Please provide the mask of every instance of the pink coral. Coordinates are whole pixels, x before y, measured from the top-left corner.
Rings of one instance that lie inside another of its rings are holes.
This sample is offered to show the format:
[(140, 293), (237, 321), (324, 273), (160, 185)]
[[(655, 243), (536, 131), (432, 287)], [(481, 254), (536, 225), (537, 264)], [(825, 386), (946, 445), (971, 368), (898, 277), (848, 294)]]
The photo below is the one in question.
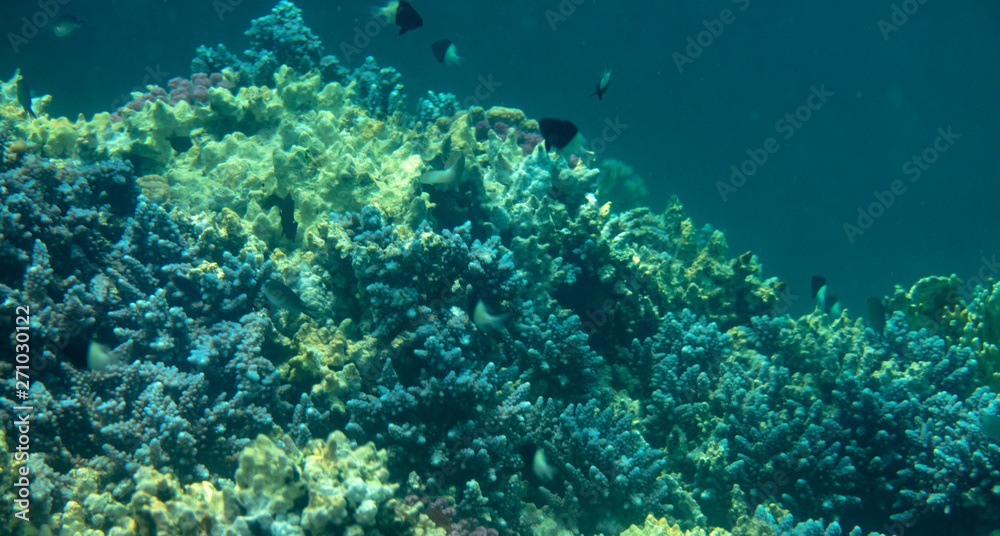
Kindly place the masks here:
[(178, 77), (169, 80), (167, 84), (169, 95), (164, 88), (155, 86), (145, 93), (127, 103), (112, 114), (112, 121), (121, 121), (121, 113), (125, 108), (137, 111), (141, 110), (146, 102), (162, 101), (174, 105), (183, 100), (193, 105), (203, 105), (208, 103), (208, 89), (213, 88), (233, 89), (233, 85), (224, 79), (220, 73), (207, 74), (203, 73), (194, 73), (190, 79)]

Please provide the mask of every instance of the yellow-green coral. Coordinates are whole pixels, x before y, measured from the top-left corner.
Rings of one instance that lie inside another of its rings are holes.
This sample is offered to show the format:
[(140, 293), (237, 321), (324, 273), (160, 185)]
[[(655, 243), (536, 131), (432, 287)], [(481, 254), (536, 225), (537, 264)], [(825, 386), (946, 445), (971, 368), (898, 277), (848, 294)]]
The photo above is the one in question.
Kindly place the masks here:
[(722, 529), (714, 528), (706, 530), (701, 528), (697, 528), (685, 531), (681, 529), (679, 525), (672, 523), (664, 518), (658, 519), (651, 515), (646, 518), (644, 525), (641, 527), (633, 525), (628, 529), (621, 533), (621, 536), (730, 536), (729, 532)]
[(974, 295), (966, 310), (967, 318), (961, 337), (961, 343), (970, 347), (975, 351), (983, 374), (984, 381), (996, 390), (1000, 390), (1000, 285), (992, 284)]
[(361, 388), (361, 377), (358, 366), (365, 364), (371, 357), (375, 341), (370, 335), (358, 340), (352, 339), (352, 335), (356, 330), (352, 319), (346, 319), (334, 330), (308, 322), (300, 327), (292, 340), (293, 350), (297, 353), (289, 362), (281, 366), (281, 371), (290, 381), (312, 391), (312, 396), (319, 400), (329, 400), (333, 409), (341, 412), (345, 411), (344, 402)]

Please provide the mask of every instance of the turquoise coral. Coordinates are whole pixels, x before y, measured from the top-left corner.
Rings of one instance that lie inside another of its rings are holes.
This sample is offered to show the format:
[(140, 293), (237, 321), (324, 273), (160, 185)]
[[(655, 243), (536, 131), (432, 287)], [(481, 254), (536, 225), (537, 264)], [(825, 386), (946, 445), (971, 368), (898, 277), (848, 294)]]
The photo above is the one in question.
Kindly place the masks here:
[[(206, 106), (152, 101), (112, 122), (108, 113), (73, 121), (44, 114), (51, 97), (35, 98), (40, 118), (26, 120), (15, 102), (13, 81), (0, 85), (3, 199), (0, 294), (7, 303), (31, 303), (38, 337), (59, 341), (70, 323), (77, 332), (36, 356), (46, 367), (30, 390), (48, 434), (35, 439), (35, 518), (16, 530), (95, 534), (479, 534), (563, 533), (832, 535), (904, 526), (919, 516), (929, 527), (969, 518), (982, 530), (997, 522), (1000, 446), (979, 428), (982, 417), (999, 412), (1000, 291), (989, 281), (966, 293), (958, 278), (927, 278), (891, 297), (884, 338), (847, 315), (776, 316), (786, 284), (766, 275), (750, 251), (731, 259), (723, 232), (693, 223), (676, 198), (661, 213), (641, 206), (644, 189), (627, 165), (569, 166), (537, 145), (526, 151), (498, 125), (534, 133), (538, 123), (514, 108), (460, 108), (453, 97), (432, 93), (416, 118), (407, 114), (399, 74), (370, 60), (349, 75), (328, 59), (292, 4), (282, 1), (271, 17), (254, 22), (251, 71), (227, 70), (239, 89), (209, 88)], [(329, 315), (316, 319), (268, 309), (260, 287), (277, 278)], [(292, 195), (301, 234), (282, 239), (278, 212), (260, 205), (272, 193)], [(419, 176), (457, 157), (465, 160), (462, 180), (450, 185), (420, 184)], [(90, 340), (113, 345), (109, 366), (92, 371), (81, 356)], [(488, 311), (510, 315), (502, 326), (477, 326), (472, 308), (481, 300)], [(10, 467), (3, 465), (4, 529), (13, 528)], [(239, 61), (219, 48), (202, 50), (204, 65)], [(193, 143), (181, 153), (170, 142), (180, 135)], [(11, 400), (4, 400), (4, 415), (17, 413)], [(551, 470), (535, 471), (539, 455)]]

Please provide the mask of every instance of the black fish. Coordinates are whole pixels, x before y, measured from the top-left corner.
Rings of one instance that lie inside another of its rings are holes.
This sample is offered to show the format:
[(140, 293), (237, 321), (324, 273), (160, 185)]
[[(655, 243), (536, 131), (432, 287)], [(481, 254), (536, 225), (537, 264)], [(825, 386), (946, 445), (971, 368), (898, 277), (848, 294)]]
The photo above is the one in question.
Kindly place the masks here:
[(553, 118), (544, 118), (539, 120), (539, 124), (542, 136), (544, 138), (547, 150), (552, 150), (552, 148), (559, 150), (566, 148), (579, 133), (578, 128), (570, 121)]
[(33, 118), (37, 118), (37, 114), (32, 110), (30, 90), (23, 74), (22, 73), (17, 84), (17, 100), (28, 115)]
[(582, 157), (589, 153), (584, 147), (585, 139), (574, 124), (570, 121), (553, 118), (545, 118), (538, 120), (541, 134), (545, 141), (546, 150), (556, 149), (567, 161), (572, 154)]
[(263, 292), (266, 298), (275, 306), (295, 313), (306, 314), (313, 317), (318, 316), (318, 311), (307, 306), (295, 292), (283, 282), (276, 280), (270, 280), (263, 285)]
[(184, 153), (193, 147), (193, 142), (189, 136), (179, 136), (175, 137), (167, 138), (172, 148), (179, 153)]
[(298, 224), (294, 219), (294, 201), (290, 193), (283, 198), (279, 197), (277, 194), (273, 194), (266, 198), (260, 206), (266, 211), (276, 206), (278, 207), (281, 217), (282, 234), (291, 240), (295, 240)]
[(432, 51), (436, 59), (441, 63), (451, 66), (460, 64), (462, 58), (457, 55), (455, 46), (449, 39), (442, 39), (432, 43)]
[(423, 22), (422, 18), (409, 2), (404, 0), (400, 0), (396, 9), (395, 18), (395, 23), (400, 27), (399, 36), (406, 32), (423, 26)]
[(596, 91), (589, 96), (598, 96), (599, 100), (602, 100), (604, 94), (607, 90), (609, 83), (611, 71), (609, 68), (604, 74), (601, 79), (597, 82), (596, 87)]
[(880, 298), (874, 297), (869, 297), (867, 301), (867, 318), (869, 326), (880, 336), (884, 335), (886, 324), (886, 310), (883, 302)]
[(816, 299), (818, 294), (822, 288), (826, 286), (826, 281), (825, 277), (816, 275), (812, 277), (811, 286), (811, 298)]

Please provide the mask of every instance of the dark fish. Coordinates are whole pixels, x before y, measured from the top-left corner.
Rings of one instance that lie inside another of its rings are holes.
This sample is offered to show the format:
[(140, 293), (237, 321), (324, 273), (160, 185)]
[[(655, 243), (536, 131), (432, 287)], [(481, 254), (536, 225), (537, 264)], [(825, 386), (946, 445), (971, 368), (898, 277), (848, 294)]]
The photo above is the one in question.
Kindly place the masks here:
[(546, 149), (550, 151), (554, 148), (562, 157), (568, 160), (572, 154), (582, 157), (591, 153), (584, 148), (586, 141), (575, 125), (570, 121), (553, 118), (544, 118), (539, 121), (540, 132), (545, 141)]
[(400, 0), (395, 12), (395, 24), (400, 27), (399, 36), (406, 32), (423, 26), (423, 22), (422, 18), (409, 2), (404, 0)]
[(17, 84), (17, 100), (28, 115), (33, 118), (38, 118), (31, 106), (31, 96), (29, 87), (23, 74), (22, 73)]
[(61, 17), (57, 20), (53, 27), (54, 34), (58, 37), (65, 37), (69, 35), (78, 28), (82, 26), (83, 22), (78, 18), (72, 15), (66, 15), (68, 16)]
[(811, 298), (816, 299), (818, 294), (822, 288), (826, 286), (826, 280), (824, 276), (813, 275), (811, 283)]
[(812, 296), (820, 310), (825, 314), (830, 314), (834, 316), (839, 316), (841, 312), (841, 308), (838, 297), (828, 293), (826, 278), (822, 276), (812, 276)]
[(294, 201), (290, 193), (283, 198), (279, 197), (277, 194), (273, 194), (266, 198), (260, 206), (266, 211), (273, 207), (278, 206), (281, 217), (282, 234), (291, 240), (295, 240), (298, 224), (294, 219)]
[(167, 275), (169, 279), (174, 285), (176, 289), (189, 298), (193, 300), (201, 297), (201, 289), (197, 282), (190, 279), (189, 277), (180, 275), (181, 274), (168, 273)]
[(884, 304), (880, 298), (874, 297), (869, 297), (867, 301), (867, 319), (870, 327), (879, 335), (883, 337), (886, 325), (886, 312)]
[(307, 306), (294, 291), (283, 282), (276, 280), (270, 280), (263, 285), (263, 292), (266, 298), (275, 306), (295, 313), (305, 314), (314, 318), (318, 315), (318, 311)]
[(436, 59), (441, 63), (443, 63), (449, 66), (456, 66), (461, 64), (462, 58), (457, 55), (455, 46), (449, 39), (442, 39), (432, 43), (432, 51)]
[(596, 91), (589, 96), (598, 96), (599, 100), (602, 100), (604, 94), (607, 90), (609, 83), (611, 71), (612, 70), (608, 69), (597, 83), (596, 87)]
[(178, 273), (172, 273), (168, 272), (167, 277), (174, 286), (175, 289), (185, 297), (192, 307), (199, 308), (204, 308), (205, 306), (199, 284), (186, 275), (182, 275)]
[(175, 137), (167, 138), (172, 148), (179, 153), (184, 153), (193, 147), (193, 142), (189, 136), (179, 136)]

